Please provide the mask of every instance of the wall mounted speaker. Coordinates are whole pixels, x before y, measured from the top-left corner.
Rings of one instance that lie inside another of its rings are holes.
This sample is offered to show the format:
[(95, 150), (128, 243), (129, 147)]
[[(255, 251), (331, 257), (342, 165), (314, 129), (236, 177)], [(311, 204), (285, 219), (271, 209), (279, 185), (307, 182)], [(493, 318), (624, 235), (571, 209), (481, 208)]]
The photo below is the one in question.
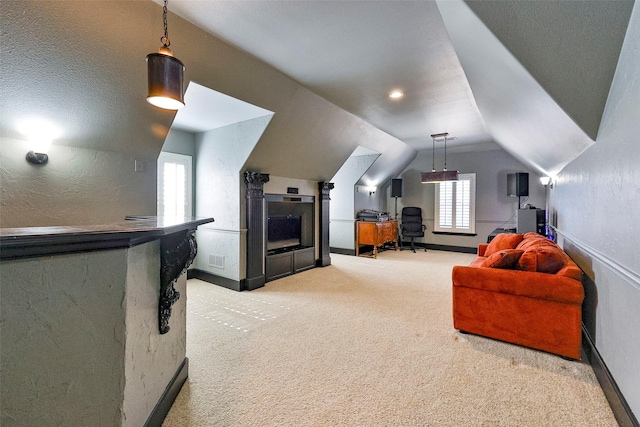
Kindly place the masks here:
[(402, 197), (402, 179), (392, 179), (391, 192), (391, 197)]
[(507, 174), (507, 195), (513, 197), (529, 196), (529, 177), (528, 173), (515, 173), (513, 174)]

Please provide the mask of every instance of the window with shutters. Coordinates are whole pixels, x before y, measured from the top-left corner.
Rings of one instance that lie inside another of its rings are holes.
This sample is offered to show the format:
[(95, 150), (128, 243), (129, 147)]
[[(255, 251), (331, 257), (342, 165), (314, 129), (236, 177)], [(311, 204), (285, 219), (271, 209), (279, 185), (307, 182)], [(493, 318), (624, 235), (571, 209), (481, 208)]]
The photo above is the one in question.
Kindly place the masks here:
[(192, 216), (192, 160), (191, 156), (177, 154), (165, 152), (161, 152), (158, 158), (157, 201), (157, 215), (162, 216), (178, 218)]
[(476, 174), (459, 174), (459, 181), (444, 182), (435, 184), (435, 212), (434, 231), (439, 232), (461, 233), (468, 234), (475, 234), (475, 186)]

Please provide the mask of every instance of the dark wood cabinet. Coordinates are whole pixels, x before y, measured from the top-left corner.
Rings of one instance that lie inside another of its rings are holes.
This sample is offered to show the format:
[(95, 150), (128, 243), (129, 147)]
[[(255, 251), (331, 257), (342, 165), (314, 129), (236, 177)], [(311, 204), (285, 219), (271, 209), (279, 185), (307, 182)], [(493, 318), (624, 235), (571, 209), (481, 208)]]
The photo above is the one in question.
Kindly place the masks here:
[(395, 247), (395, 250), (398, 250), (398, 225), (397, 220), (391, 220), (387, 221), (380, 221), (376, 222), (362, 221), (356, 221), (356, 256), (360, 256), (360, 245), (373, 245), (373, 257), (377, 259), (378, 247), (382, 246), (387, 243), (393, 243)]
[(266, 281), (274, 280), (315, 267), (315, 247), (308, 247), (274, 254), (266, 256)]

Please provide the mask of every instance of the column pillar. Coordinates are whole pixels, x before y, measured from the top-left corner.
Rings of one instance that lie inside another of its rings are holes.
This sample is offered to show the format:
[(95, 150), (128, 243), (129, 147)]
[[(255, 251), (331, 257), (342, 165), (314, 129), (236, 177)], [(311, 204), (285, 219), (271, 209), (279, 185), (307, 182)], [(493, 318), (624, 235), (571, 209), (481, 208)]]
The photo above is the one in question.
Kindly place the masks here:
[(319, 251), (320, 257), (316, 262), (317, 267), (323, 267), (331, 265), (330, 251), (329, 230), (330, 206), (330, 190), (334, 189), (334, 184), (329, 182), (318, 182), (319, 192), (319, 197), (320, 201), (319, 206), (319, 232), (320, 240)]
[(245, 183), (247, 187), (246, 192), (246, 220), (247, 234), (246, 249), (247, 253), (246, 264), (246, 279), (242, 290), (252, 290), (264, 286), (265, 282), (264, 264), (265, 260), (265, 236), (264, 223), (265, 219), (264, 206), (264, 195), (263, 188), (265, 183), (269, 181), (269, 175), (250, 171), (246, 171), (244, 174)]

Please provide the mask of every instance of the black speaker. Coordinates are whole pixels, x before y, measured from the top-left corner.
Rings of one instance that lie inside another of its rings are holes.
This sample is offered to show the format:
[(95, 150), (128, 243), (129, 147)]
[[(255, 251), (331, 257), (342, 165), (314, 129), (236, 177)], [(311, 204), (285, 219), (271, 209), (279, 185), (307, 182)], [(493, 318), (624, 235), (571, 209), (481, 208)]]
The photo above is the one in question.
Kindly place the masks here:
[(402, 179), (392, 179), (391, 192), (391, 197), (402, 197)]
[(507, 195), (513, 197), (528, 196), (529, 182), (529, 177), (528, 173), (516, 173), (512, 174), (507, 174)]

